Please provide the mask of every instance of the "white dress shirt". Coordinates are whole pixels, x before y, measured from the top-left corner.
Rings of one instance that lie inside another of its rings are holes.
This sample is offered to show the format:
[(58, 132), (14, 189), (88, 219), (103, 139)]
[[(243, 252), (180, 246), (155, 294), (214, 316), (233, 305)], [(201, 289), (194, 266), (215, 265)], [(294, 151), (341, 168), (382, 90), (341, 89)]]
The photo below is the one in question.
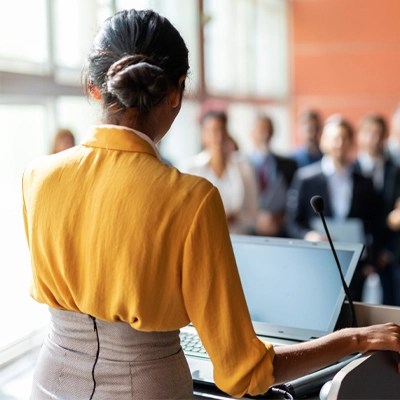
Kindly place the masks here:
[(327, 177), (329, 194), (332, 207), (333, 217), (341, 219), (345, 219), (349, 213), (351, 204), (353, 187), (353, 180), (350, 165), (342, 171), (338, 171), (335, 167), (333, 160), (329, 156), (324, 156), (321, 161), (321, 166), (323, 174)]

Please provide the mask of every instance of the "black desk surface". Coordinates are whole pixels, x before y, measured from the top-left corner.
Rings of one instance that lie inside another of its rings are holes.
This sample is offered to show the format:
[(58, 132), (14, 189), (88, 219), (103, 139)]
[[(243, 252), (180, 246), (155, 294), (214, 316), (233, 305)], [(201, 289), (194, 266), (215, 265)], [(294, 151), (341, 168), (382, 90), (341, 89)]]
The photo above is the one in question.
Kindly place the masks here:
[[(194, 384), (194, 399), (201, 400), (211, 399), (214, 400), (223, 400), (234, 399), (214, 386), (197, 384), (196, 384)], [(278, 394), (269, 394), (265, 396), (259, 395), (261, 396), (246, 396), (242, 399), (285, 399), (284, 395)], [(313, 393), (306, 397), (301, 398), (313, 400), (319, 399), (319, 390)]]

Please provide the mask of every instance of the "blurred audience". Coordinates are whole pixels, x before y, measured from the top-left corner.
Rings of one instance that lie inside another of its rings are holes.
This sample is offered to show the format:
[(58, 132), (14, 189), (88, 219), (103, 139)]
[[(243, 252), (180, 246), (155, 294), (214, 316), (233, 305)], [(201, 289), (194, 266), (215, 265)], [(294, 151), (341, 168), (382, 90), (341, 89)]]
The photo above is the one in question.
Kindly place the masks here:
[(383, 116), (375, 114), (371, 114), (364, 117), (361, 121), (357, 136), (358, 142), (358, 150), (357, 159), (355, 163), (355, 170), (372, 179), (375, 190), (378, 196), (378, 205), (374, 212), (376, 216), (376, 232), (374, 246), (376, 250), (376, 266), (381, 280), (383, 291), (383, 304), (395, 305), (395, 291), (396, 291), (394, 275), (395, 261), (395, 254), (399, 252), (397, 248), (400, 246), (398, 235), (389, 229), (387, 222), (388, 215), (395, 207), (397, 199), (400, 197), (400, 169), (385, 151), (388, 134), (388, 130), (386, 121)]
[(53, 143), (51, 152), (53, 153), (57, 153), (59, 152), (75, 146), (75, 137), (71, 130), (63, 128), (62, 128), (56, 131), (53, 139)]
[(372, 247), (375, 221), (373, 216), (376, 209), (377, 202), (372, 180), (355, 171), (353, 161), (351, 157), (355, 144), (353, 127), (347, 120), (337, 114), (327, 119), (323, 127), (320, 146), (324, 155), (320, 161), (305, 167), (298, 169), (288, 193), (287, 206), (287, 231), (290, 236), (314, 241), (325, 240), (325, 235), (311, 229), (312, 222), (316, 215), (310, 204), (310, 199), (315, 195), (320, 195), (323, 199), (325, 204), (324, 211), (325, 216), (343, 220), (350, 218), (356, 218), (362, 220), (367, 240), (367, 257), (356, 270), (350, 289), (354, 300), (361, 300), (363, 283), (366, 276), (373, 268), (374, 261)]
[(253, 166), (258, 181), (259, 197), (259, 210), (258, 210), (254, 233), (258, 235), (273, 236), (285, 236), (284, 227), (284, 219), (287, 190), (291, 182), (297, 167), (296, 162), (290, 158), (279, 155), (273, 152), (271, 148), (271, 143), (274, 133), (274, 126), (271, 118), (264, 115), (259, 115), (256, 119), (251, 135), (253, 145), (253, 149), (249, 155), (249, 158)]
[(182, 171), (206, 178), (218, 188), (223, 202), (230, 232), (246, 234), (252, 231), (257, 212), (257, 206), (258, 192), (254, 172), (250, 164), (238, 149), (238, 145), (229, 134), (227, 128), (227, 115), (224, 111), (208, 110), (201, 119), (201, 137), (203, 150), (193, 158), (179, 166)]
[(302, 167), (318, 161), (322, 159), (322, 153), (320, 149), (321, 127), (322, 127), (320, 114), (314, 110), (305, 110), (300, 115), (298, 121), (298, 127), (302, 142), (302, 146), (293, 152), (291, 156), (297, 163), (298, 167)]

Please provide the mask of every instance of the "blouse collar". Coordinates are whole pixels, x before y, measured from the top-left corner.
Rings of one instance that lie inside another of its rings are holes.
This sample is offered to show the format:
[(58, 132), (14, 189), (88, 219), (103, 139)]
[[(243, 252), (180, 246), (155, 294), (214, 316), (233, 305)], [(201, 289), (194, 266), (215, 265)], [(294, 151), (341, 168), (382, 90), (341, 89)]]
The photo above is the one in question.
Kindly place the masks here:
[(117, 150), (139, 152), (150, 154), (160, 159), (161, 159), (159, 152), (154, 142), (145, 134), (139, 131), (123, 126), (108, 124), (94, 126), (88, 136), (83, 141), (82, 145), (86, 146), (102, 148), (113, 150)]

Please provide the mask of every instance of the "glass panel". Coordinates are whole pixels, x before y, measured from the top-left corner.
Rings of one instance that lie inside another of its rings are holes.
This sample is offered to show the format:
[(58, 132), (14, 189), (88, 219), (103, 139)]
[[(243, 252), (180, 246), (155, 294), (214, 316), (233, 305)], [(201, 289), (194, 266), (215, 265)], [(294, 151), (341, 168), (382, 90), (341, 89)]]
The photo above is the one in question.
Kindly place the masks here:
[(89, 50), (95, 33), (97, 29), (97, 23), (96, 4), (95, 0), (86, 0), (83, 2), (79, 0), (52, 0), (54, 5), (54, 20), (53, 24), (54, 34), (54, 41), (53, 45), (55, 60), (55, 64), (64, 67), (81, 69)]
[[(46, 0), (14, 0), (12, 1), (7, 1), (7, 5), (3, 5), (0, 15), (0, 36), (2, 39), (0, 42), (0, 69), (24, 72), (28, 71), (35, 72), (45, 72), (45, 64), (48, 60), (47, 33)], [(16, 19), (12, 16), (18, 16)]]
[(259, 3), (254, 15), (255, 25), (253, 40), (254, 42), (254, 72), (251, 74), (253, 78), (251, 87), (254, 95), (264, 96), (267, 95), (271, 97), (280, 98), (284, 97), (288, 94), (289, 86), (289, 75), (288, 64), (289, 60), (288, 51), (288, 8), (287, 1), (277, 0), (264, 0)]
[(234, 82), (238, 57), (234, 53), (235, 50), (234, 35), (236, 23), (235, 18), (235, 0), (225, 0), (215, 1), (207, 0), (204, 2), (206, 23), (204, 29), (205, 43), (204, 41), (205, 61), (205, 71), (206, 81), (208, 89), (217, 92), (231, 92), (235, 91), (235, 86), (231, 84)]
[(31, 279), (29, 253), (23, 228), (21, 190), (21, 175), (28, 162), (46, 152), (46, 142), (45, 138), (46, 126), (46, 106), (22, 105), (0, 105), (0, 120), (2, 121), (0, 134), (2, 143), (0, 147), (0, 178), (3, 190), (0, 199), (0, 250), (2, 267), (0, 271), (0, 299), (2, 320), (6, 321), (0, 331), (0, 350), (6, 345), (28, 334), (47, 321), (47, 314), (45, 308), (32, 300), (29, 295), (29, 288)]
[(205, 70), (207, 87), (210, 92), (217, 94), (233, 95), (237, 94), (267, 97), (284, 97), (287, 93), (288, 80), (287, 63), (287, 2), (283, 0), (223, 0), (217, 1), (205, 0), (205, 18), (207, 22), (205, 26)]

